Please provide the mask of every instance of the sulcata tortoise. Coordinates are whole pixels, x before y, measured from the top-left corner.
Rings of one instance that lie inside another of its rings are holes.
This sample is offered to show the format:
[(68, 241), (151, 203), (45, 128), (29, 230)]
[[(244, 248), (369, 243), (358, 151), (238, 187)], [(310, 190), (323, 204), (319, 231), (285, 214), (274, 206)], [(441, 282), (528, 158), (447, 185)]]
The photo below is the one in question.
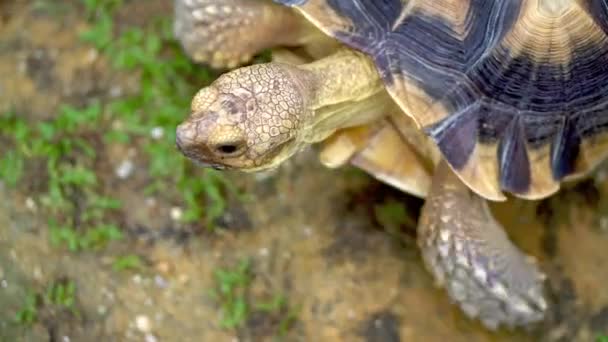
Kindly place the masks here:
[(231, 67), (249, 60), (253, 54), (267, 48), (275, 48), (277, 58), (273, 62), (242, 67), (225, 73), (193, 98), (190, 117), (177, 127), (177, 148), (186, 156), (206, 166), (252, 172), (274, 168), (304, 147), (322, 141), (321, 161), (332, 168), (351, 162), (391, 185), (426, 199), (418, 225), (418, 241), (426, 267), (468, 317), (477, 318), (489, 328), (523, 326), (542, 320), (548, 308), (543, 293), (544, 276), (534, 261), (514, 245), (489, 210), (487, 201), (505, 201), (507, 194), (530, 200), (544, 198), (558, 191), (560, 183), (585, 176), (605, 157), (608, 147), (608, 0), (290, 0), (264, 1), (176, 0), (176, 34), (194, 60), (218, 67)]

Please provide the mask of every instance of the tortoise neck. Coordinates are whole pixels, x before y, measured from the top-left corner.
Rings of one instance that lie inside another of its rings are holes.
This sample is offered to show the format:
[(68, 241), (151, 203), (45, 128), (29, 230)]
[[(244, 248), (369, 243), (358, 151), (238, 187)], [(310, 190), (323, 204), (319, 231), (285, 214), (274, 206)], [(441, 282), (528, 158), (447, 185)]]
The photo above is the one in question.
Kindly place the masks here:
[(310, 87), (312, 98), (313, 96), (312, 106), (315, 110), (324, 107), (343, 103), (360, 101), (377, 93), (383, 89), (383, 85), (374, 63), (370, 58), (361, 53), (345, 48), (329, 56), (305, 65), (300, 66), (300, 68), (309, 71), (312, 77)]

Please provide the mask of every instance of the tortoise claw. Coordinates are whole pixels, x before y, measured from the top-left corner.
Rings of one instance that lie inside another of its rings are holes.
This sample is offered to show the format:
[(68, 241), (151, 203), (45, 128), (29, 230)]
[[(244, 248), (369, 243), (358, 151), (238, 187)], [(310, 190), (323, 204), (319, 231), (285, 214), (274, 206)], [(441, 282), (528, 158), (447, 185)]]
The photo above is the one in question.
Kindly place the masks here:
[(537, 265), (511, 242), (500, 225), (493, 217), (485, 200), (473, 193), (454, 175), (446, 164), (442, 163), (437, 169), (432, 188), (423, 210), (419, 225), (419, 242), (425, 264), (434, 276), (438, 284), (445, 287), (452, 300), (457, 303), (465, 314), (471, 318), (478, 318), (487, 328), (496, 329), (502, 325), (511, 327), (528, 325), (543, 320), (547, 307), (543, 294), (544, 276)]

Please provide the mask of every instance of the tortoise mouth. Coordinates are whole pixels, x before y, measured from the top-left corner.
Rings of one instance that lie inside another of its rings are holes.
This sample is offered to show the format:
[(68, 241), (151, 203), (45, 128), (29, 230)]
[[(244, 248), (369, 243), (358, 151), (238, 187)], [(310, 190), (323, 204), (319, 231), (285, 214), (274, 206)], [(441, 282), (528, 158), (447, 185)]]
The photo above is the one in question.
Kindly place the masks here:
[(233, 156), (220, 157), (216, 156), (207, 149), (205, 145), (198, 145), (184, 144), (178, 136), (176, 139), (176, 147), (179, 152), (200, 167), (224, 171), (232, 170), (236, 170), (244, 172), (259, 172), (274, 169), (299, 151), (299, 144), (293, 143), (297, 140), (292, 137), (270, 148), (258, 159), (251, 159), (247, 157), (246, 151)]
[(228, 165), (224, 164), (213, 161), (206, 157), (204, 153), (200, 153), (199, 149), (189, 145), (185, 145), (178, 135), (176, 138), (176, 147), (179, 152), (193, 162), (198, 166), (206, 168), (212, 168), (218, 170), (226, 170), (232, 168)]

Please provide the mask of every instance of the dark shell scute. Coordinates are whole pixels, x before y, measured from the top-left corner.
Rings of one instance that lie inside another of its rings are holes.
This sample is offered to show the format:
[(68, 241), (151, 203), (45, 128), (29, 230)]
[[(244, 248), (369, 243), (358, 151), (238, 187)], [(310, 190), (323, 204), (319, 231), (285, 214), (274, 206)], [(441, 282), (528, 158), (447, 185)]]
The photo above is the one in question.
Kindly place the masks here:
[(463, 168), (466, 164), (474, 150), (477, 142), (479, 119), (479, 114), (482, 104), (477, 102), (459, 112), (447, 118), (443, 121), (426, 129), (426, 131), (436, 142), (450, 164), (457, 169)]
[(525, 193), (529, 188), (531, 183), (530, 179), (530, 163), (526, 149), (525, 136), (519, 117), (515, 116), (511, 121), (498, 145), (499, 166), (501, 189), (515, 193)]

